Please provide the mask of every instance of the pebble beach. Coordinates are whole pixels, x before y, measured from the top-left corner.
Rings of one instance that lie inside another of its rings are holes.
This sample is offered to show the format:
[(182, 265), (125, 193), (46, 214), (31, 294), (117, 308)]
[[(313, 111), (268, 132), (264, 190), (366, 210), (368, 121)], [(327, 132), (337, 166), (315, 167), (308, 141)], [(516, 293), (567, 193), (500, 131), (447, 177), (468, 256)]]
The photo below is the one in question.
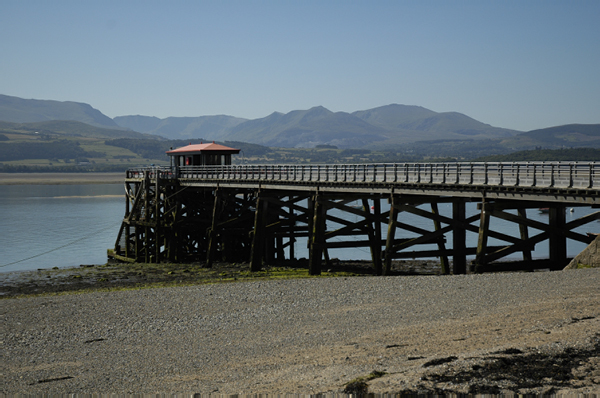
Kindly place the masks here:
[[(3, 394), (40, 394), (145, 393), (226, 395), (279, 394), (344, 394), (355, 384), (363, 392), (379, 394), (496, 392), (501, 393), (600, 393), (600, 269), (582, 269), (570, 271), (443, 276), (367, 276), (256, 281), (9, 298), (0, 300), (2, 318)], [(556, 364), (554, 373), (529, 372), (524, 364), (520, 366), (521, 376), (510, 374), (512, 362), (540, 363), (540, 355)], [(488, 373), (483, 372), (499, 362), (507, 365)]]

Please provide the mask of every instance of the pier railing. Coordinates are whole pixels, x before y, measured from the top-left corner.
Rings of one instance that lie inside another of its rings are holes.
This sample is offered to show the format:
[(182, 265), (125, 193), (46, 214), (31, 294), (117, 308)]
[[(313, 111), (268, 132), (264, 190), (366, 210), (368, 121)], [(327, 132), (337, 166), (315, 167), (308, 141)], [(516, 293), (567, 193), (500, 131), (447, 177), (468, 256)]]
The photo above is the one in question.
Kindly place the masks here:
[(343, 183), (450, 184), (482, 185), (528, 187), (543, 187), (589, 189), (600, 187), (600, 162), (509, 162), (487, 163), (474, 162), (472, 163), (404, 163), (382, 164), (334, 164), (308, 165), (239, 165), (217, 166), (191, 166), (168, 168), (157, 167), (132, 169), (127, 171), (127, 178), (153, 178), (157, 176), (161, 178), (178, 178), (182, 180), (230, 180), (295, 182), (300, 183), (313, 182), (317, 183), (336, 182)]

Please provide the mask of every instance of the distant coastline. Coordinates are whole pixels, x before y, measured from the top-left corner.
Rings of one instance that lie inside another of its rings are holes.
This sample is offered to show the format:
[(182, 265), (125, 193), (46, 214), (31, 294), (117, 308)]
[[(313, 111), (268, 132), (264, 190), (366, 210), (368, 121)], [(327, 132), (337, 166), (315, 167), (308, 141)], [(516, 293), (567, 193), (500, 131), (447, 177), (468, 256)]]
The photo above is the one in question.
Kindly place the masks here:
[(125, 178), (125, 173), (121, 172), (103, 172), (93, 173), (88, 173), (0, 173), (0, 185), (65, 185), (88, 184), (116, 184), (123, 183)]

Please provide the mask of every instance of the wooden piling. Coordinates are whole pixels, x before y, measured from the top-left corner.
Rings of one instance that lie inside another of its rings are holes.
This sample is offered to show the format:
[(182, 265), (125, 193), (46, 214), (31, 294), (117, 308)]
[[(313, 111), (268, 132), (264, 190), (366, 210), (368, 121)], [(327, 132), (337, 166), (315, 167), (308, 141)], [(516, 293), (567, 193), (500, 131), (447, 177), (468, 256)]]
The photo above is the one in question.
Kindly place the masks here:
[(217, 236), (217, 224), (219, 217), (219, 209), (220, 209), (222, 200), (221, 195), (221, 190), (217, 188), (214, 194), (214, 202), (212, 214), (211, 226), (208, 232), (208, 242), (207, 255), (205, 267), (211, 269), (217, 246), (216, 238)]
[(380, 200), (378, 197), (373, 199), (373, 211), (371, 211), (368, 199), (362, 199), (363, 209), (366, 215), (367, 233), (369, 241), (369, 245), (371, 254), (371, 257), (376, 275), (382, 275), (381, 246), (381, 229), (379, 220), (380, 208)]
[[(522, 241), (529, 241), (529, 236), (528, 229), (527, 225), (523, 223), (519, 223), (519, 227), (520, 235)], [(523, 249), (523, 261), (528, 262), (532, 261), (531, 247), (527, 247)], [(527, 216), (525, 207), (517, 209), (519, 217), (520, 217), (524, 220), (527, 220)]]
[(490, 218), (491, 204), (485, 201), (485, 199), (480, 205), (480, 223), (479, 228), (477, 249), (475, 263), (475, 269), (476, 273), (482, 266), (483, 268), (486, 264), (486, 257), (488, 238), (489, 226)]
[(467, 269), (466, 268), (466, 231), (465, 220), (466, 216), (465, 205), (465, 200), (462, 198), (453, 198), (453, 218), (454, 222), (453, 233), (453, 274), (465, 274)]
[(326, 207), (320, 194), (316, 193), (313, 197), (312, 201), (313, 205), (313, 213), (312, 230), (309, 237), (310, 244), (309, 253), (309, 275), (321, 275), (322, 258), (324, 246), (324, 235), (326, 227)]
[(256, 209), (252, 243), (251, 252), (250, 269), (253, 273), (261, 270), (262, 266), (262, 261), (264, 254), (264, 246), (265, 230), (266, 218), (268, 210), (268, 201), (264, 200), (261, 192), (259, 192), (256, 201)]
[(554, 269), (562, 269), (568, 264), (567, 257), (567, 241), (566, 236), (562, 232), (565, 227), (565, 205), (557, 205), (550, 207), (549, 214), (549, 224), (552, 229), (550, 230), (549, 243), (549, 257)]
[[(442, 274), (448, 274), (450, 273), (448, 257), (446, 251), (445, 243), (443, 238), (438, 238), (438, 248), (440, 252), (440, 263), (442, 271)], [(437, 202), (431, 202), (431, 209), (434, 216), (434, 229), (436, 232), (441, 230), (441, 224), (438, 217), (439, 215), (439, 211)]]
[(393, 248), (394, 244), (395, 233), (397, 228), (397, 224), (398, 212), (397, 208), (398, 202), (398, 196), (392, 193), (390, 197), (390, 208), (388, 226), (384, 259), (385, 263), (382, 272), (383, 275), (389, 275), (391, 272), (391, 267), (392, 257), (394, 252)]

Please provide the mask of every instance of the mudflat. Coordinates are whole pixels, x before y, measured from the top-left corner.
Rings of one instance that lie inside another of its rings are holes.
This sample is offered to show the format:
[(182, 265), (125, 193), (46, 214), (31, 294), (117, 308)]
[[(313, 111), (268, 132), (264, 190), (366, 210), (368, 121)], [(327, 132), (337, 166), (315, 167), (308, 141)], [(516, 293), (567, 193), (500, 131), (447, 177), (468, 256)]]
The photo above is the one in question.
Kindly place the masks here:
[(280, 280), (262, 280), (174, 287), (0, 299), (3, 326), (4, 378), (2, 394), (107, 393), (299, 394), (374, 393), (523, 393), (600, 393), (600, 269), (580, 269), (568, 271), (471, 275), (392, 276), (388, 277), (362, 276)]
[(125, 179), (125, 173), (103, 173), (100, 172), (96, 173), (0, 173), (0, 185), (37, 185), (42, 184), (46, 185), (77, 184), (98, 184), (123, 183)]

